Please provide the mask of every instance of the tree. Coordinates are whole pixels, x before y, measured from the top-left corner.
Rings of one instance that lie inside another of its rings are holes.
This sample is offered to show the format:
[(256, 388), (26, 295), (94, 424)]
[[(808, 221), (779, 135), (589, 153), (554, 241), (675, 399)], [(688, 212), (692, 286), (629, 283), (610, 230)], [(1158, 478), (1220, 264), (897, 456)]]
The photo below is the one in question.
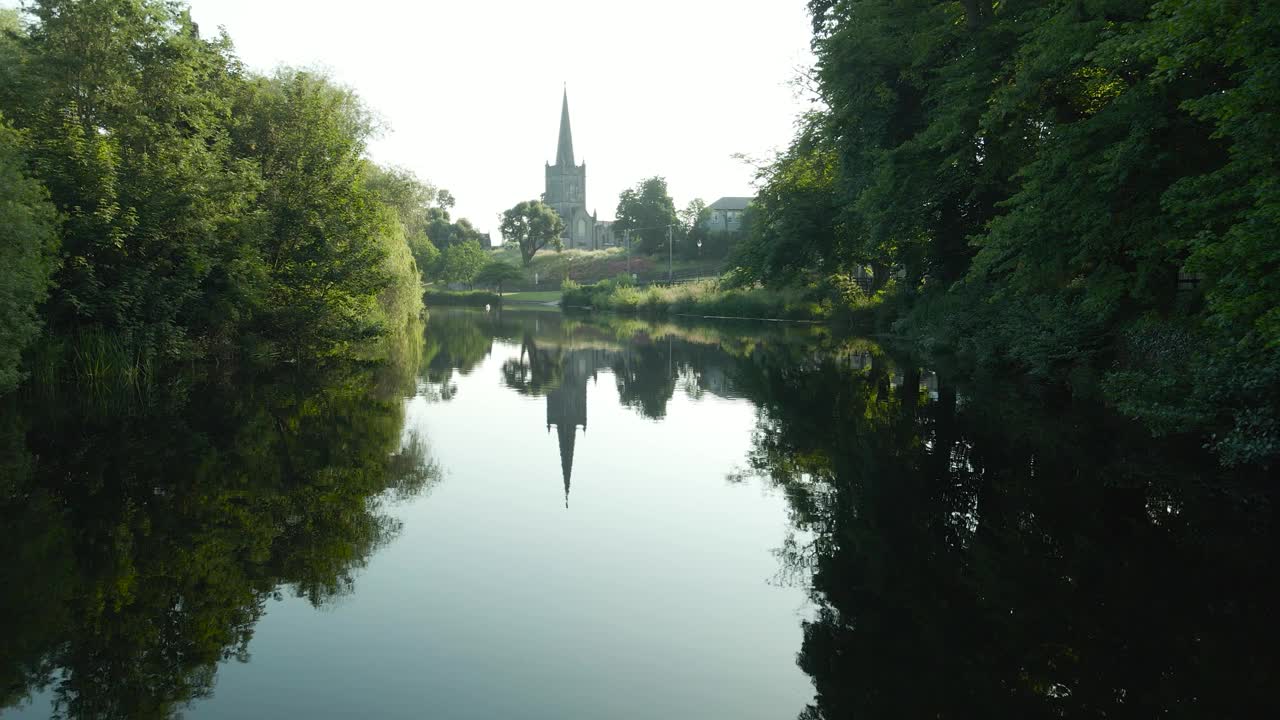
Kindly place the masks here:
[(483, 234), (477, 229), (472, 224), (467, 218), (460, 218), (453, 224), (452, 229), (450, 243), (461, 243), (474, 242), (482, 246)]
[(440, 189), (418, 179), (411, 170), (395, 167), (385, 168), (370, 162), (365, 183), (385, 204), (394, 209), (404, 229), (405, 238), (423, 282), (431, 274), (440, 254), (438, 247), (432, 240), (429, 232), (433, 220), (442, 209), (453, 205), (453, 198), (446, 190)]
[(441, 254), (437, 279), (445, 283), (473, 284), (476, 278), (488, 259), (488, 255), (477, 242), (471, 241), (448, 246)]
[[(468, 219), (463, 218), (453, 221), (448, 209), (449, 205), (437, 204), (428, 209), (427, 234), (435, 246), (442, 250), (452, 245), (472, 241), (480, 243), (483, 236), (472, 224)], [(447, 191), (441, 190), (441, 195), (447, 197), (451, 206), (452, 198)]]
[(657, 176), (642, 180), (635, 187), (622, 191), (616, 213), (615, 230), (628, 231), (639, 237), (639, 251), (650, 254), (666, 250), (669, 233), (681, 224), (673, 200), (669, 194), (665, 178)]
[[(711, 212), (702, 198), (694, 198), (679, 214), (681, 224), (679, 238), (683, 248), (682, 254), (689, 257), (694, 257), (702, 254), (702, 245), (707, 243), (709, 239), (706, 224)], [(712, 250), (708, 249), (706, 253), (710, 254)]]
[(709, 214), (709, 210), (705, 201), (700, 198), (695, 198), (683, 209), (679, 213), (679, 217), (682, 227), (686, 233), (691, 233), (701, 224), (705, 221)]
[[(1225, 462), (1262, 462), (1280, 455), (1280, 245), (1274, 241), (1280, 222), (1280, 166), (1275, 160), (1280, 124), (1273, 111), (1280, 19), (1275, 3), (1152, 0), (924, 3), (901, 0), (811, 0), (815, 89), (822, 108), (805, 117), (792, 144), (761, 171), (751, 232), (733, 256), (739, 278), (774, 284), (808, 284), (869, 265), (879, 290), (889, 284), (909, 314), (898, 327), (1007, 367), (1047, 378), (1074, 378), (1085, 392), (1101, 391), (1126, 414), (1142, 418), (1155, 433), (1198, 432), (1218, 447)], [(639, 225), (620, 206), (618, 228)], [(631, 190), (623, 200), (635, 205), (640, 193)]]
[(435, 269), (441, 255), (440, 251), (425, 234), (410, 238), (408, 242), (410, 250), (413, 255), (419, 273), (424, 282), (435, 274)]
[(259, 201), (265, 216), (265, 232), (260, 240), (262, 256), (267, 259), (268, 284), (261, 316), (268, 330), (296, 350), (324, 351), (337, 344), (372, 337), (381, 333), (378, 293), (396, 280), (383, 266), (387, 251), (381, 238), (395, 230), (385, 207), (362, 182), (366, 173), (365, 142), (372, 130), (370, 115), (353, 92), (314, 72), (283, 69), (270, 78), (259, 78), (248, 85), (239, 102), (236, 115), (242, 119), (234, 134), (238, 150), (257, 158), (266, 188)]
[(18, 369), (21, 352), (37, 334), (42, 326), (36, 309), (46, 297), (50, 275), (56, 264), (56, 214), (42, 185), (23, 173), (24, 158), (19, 151), (22, 136), (5, 123), (4, 116), (0, 115), (0, 243), (0, 395), (11, 390), (19, 381)]
[(523, 263), (527, 268), (537, 252), (548, 245), (558, 249), (563, 248), (562, 234), (564, 230), (564, 222), (556, 211), (538, 200), (531, 200), (522, 202), (502, 213), (501, 233), (507, 242), (516, 242), (520, 247)]
[[(22, 139), (22, 159), (12, 168), (44, 189), (60, 219), (57, 230), (62, 256), (41, 313), (51, 333), (107, 335), (139, 357), (177, 359), (198, 354), (235, 355), (237, 344), (282, 343), (297, 351), (328, 353), (405, 325), (422, 298), (415, 263), (434, 254), (424, 231), (431, 203), (450, 205), (452, 198), (400, 169), (378, 169), (364, 156), (372, 120), (353, 92), (316, 73), (285, 69), (265, 78), (245, 72), (225, 34), (203, 39), (182, 2), (166, 0), (34, 0), (23, 5), (27, 23), (18, 23), (12, 10), (0, 11), (0, 112), (19, 135), (4, 134), (5, 151)], [(17, 203), (4, 211), (20, 213), (34, 195), (6, 169), (6, 187)], [(45, 252), (38, 243), (22, 247), (15, 268)], [(22, 306), (36, 298), (17, 282), (4, 285), (23, 296)], [(25, 326), (30, 311), (12, 310), (5, 317)], [(16, 216), (9, 225), (30, 231), (31, 224)]]
[(757, 179), (760, 189), (752, 205), (752, 218), (746, 237), (735, 249), (732, 259), (740, 280), (775, 285), (807, 282), (817, 276), (836, 272), (854, 257), (840, 230), (841, 197), (838, 193), (839, 165), (837, 152), (825, 131), (823, 118), (811, 114), (806, 118), (801, 132), (787, 149), (776, 156), (773, 161), (758, 170)]
[(153, 0), (97, 0), (83, 3), (41, 0), (25, 6), (33, 21), (29, 35), (16, 38), (26, 61), (0, 71), (0, 103), (12, 124), (30, 135), (29, 165), (64, 218), (60, 235), (65, 261), (60, 265), (46, 312), (52, 327), (60, 330), (97, 326), (141, 345), (174, 354), (190, 347), (189, 338), (212, 334), (234, 322), (239, 312), (228, 307), (227, 276), (244, 272), (232, 282), (242, 286), (251, 283), (252, 246), (248, 208), (257, 190), (254, 165), (232, 156), (227, 131), (233, 101), (240, 93), (228, 39), (203, 40), (181, 5)]
[(491, 261), (478, 272), (475, 278), (476, 282), (485, 285), (496, 286), (497, 291), (500, 296), (504, 282), (515, 282), (523, 279), (523, 272), (516, 266), (495, 259)]

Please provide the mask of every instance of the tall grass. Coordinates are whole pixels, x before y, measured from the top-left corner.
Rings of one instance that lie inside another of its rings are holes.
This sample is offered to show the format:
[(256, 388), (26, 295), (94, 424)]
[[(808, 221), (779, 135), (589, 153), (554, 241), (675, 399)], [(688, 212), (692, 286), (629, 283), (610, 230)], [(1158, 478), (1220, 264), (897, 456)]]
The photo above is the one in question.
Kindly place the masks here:
[(23, 359), (30, 378), (22, 385), (27, 391), (46, 396), (57, 395), (61, 389), (72, 390), (86, 398), (130, 400), (146, 397), (155, 389), (159, 380), (159, 361), (154, 351), (122, 334), (99, 329), (91, 329), (64, 336), (46, 336), (30, 348)]
[(584, 286), (568, 283), (563, 288), (562, 305), (566, 307), (584, 307), (621, 313), (630, 313), (651, 316), (684, 315), (754, 319), (775, 319), (821, 321), (830, 318), (832, 307), (830, 301), (810, 288), (775, 289), (759, 287), (727, 288), (717, 279), (667, 286), (637, 287), (615, 280)]
[(478, 290), (466, 291), (427, 290), (424, 295), (424, 300), (427, 306), (478, 306), (491, 305), (496, 306), (502, 302), (502, 297), (495, 292)]

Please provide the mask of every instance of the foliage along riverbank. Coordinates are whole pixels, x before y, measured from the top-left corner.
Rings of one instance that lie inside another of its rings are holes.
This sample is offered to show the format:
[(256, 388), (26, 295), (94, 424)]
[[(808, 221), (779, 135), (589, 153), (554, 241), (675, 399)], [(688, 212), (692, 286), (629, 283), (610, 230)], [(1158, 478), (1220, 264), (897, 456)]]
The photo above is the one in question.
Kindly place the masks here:
[(404, 431), (405, 397), (414, 395), (425, 358), (421, 322), (415, 328), (386, 350), (387, 361), (369, 365), (344, 361), (300, 363), (263, 370), (243, 368), (226, 376), (205, 373), (149, 389), (142, 400), (116, 385), (80, 387), (60, 395), (61, 387), (35, 383), (0, 399), (0, 522), (9, 551), (0, 569), (0, 632), (0, 715), (48, 692), (60, 718), (179, 718), (189, 703), (212, 694), (220, 666), (230, 658), (244, 658), (269, 601), (291, 594), (321, 609), (342, 601), (373, 553), (397, 535), (401, 525), (388, 508), (429, 488), (443, 476), (421, 435)]
[(285, 67), (266, 77), (245, 70), (226, 35), (203, 37), (182, 4), (146, 0), (36, 0), (24, 12), (0, 11), (0, 218), (6, 234), (0, 260), (0, 394), (33, 371), (51, 379), (71, 374), (144, 378), (182, 361), (267, 364), (321, 357), (367, 357), (377, 338), (406, 333), (422, 310), (420, 277), (406, 235), (407, 210), (395, 194), (403, 177), (368, 161), (365, 150), (376, 123), (354, 93), (316, 72)]
[(473, 307), (496, 306), (502, 302), (502, 296), (495, 292), (484, 290), (467, 290), (459, 291), (428, 289), (424, 295), (424, 300), (427, 306), (466, 306)]
[(657, 318), (675, 315), (689, 315), (726, 318), (810, 321), (847, 320), (853, 313), (865, 310), (874, 303), (855, 286), (828, 283), (821, 287), (780, 286), (776, 287), (736, 287), (722, 280), (705, 280), (672, 285), (636, 286), (623, 277), (587, 285), (566, 282), (563, 286), (562, 306), (568, 308), (585, 308)]
[(1280, 15), (1274, 4), (1253, 1), (1225, 4), (1191, 0), (915, 3), (814, 0), (810, 5), (816, 65), (810, 79), (818, 101), (789, 147), (760, 169), (760, 190), (749, 212), (751, 233), (737, 248), (731, 264), (734, 281), (771, 289), (813, 287), (834, 276), (867, 269), (900, 317), (893, 328), (928, 349), (960, 353), (987, 367), (1069, 386), (1075, 394), (1099, 397), (1157, 434), (1209, 445), (1228, 466), (1272, 462), (1280, 455), (1280, 170), (1280, 116), (1274, 102), (1280, 43)]

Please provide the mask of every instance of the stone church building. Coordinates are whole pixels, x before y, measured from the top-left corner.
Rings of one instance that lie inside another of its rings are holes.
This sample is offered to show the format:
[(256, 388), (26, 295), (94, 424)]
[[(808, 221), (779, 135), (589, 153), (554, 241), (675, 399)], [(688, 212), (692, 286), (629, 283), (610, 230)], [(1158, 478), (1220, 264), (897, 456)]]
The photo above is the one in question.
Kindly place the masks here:
[(545, 191), (543, 195), (543, 202), (554, 209), (564, 221), (565, 229), (562, 238), (565, 248), (596, 249), (614, 244), (611, 229), (612, 222), (599, 221), (595, 212), (587, 213), (585, 198), (586, 182), (586, 164), (575, 164), (566, 88), (563, 100), (555, 164), (547, 164), (545, 170)]

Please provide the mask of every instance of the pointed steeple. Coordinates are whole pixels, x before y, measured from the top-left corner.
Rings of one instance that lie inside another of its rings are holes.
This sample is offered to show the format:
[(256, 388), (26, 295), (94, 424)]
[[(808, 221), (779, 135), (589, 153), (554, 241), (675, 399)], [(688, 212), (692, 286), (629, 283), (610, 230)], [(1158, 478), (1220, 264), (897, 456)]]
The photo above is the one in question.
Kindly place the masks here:
[(559, 425), (557, 429), (564, 487), (565, 506), (567, 509), (569, 495), (574, 449), (576, 427), (572, 425), (567, 426)]
[(568, 106), (566, 85), (563, 96), (558, 145), (555, 165), (563, 167), (570, 167), (575, 166)]

